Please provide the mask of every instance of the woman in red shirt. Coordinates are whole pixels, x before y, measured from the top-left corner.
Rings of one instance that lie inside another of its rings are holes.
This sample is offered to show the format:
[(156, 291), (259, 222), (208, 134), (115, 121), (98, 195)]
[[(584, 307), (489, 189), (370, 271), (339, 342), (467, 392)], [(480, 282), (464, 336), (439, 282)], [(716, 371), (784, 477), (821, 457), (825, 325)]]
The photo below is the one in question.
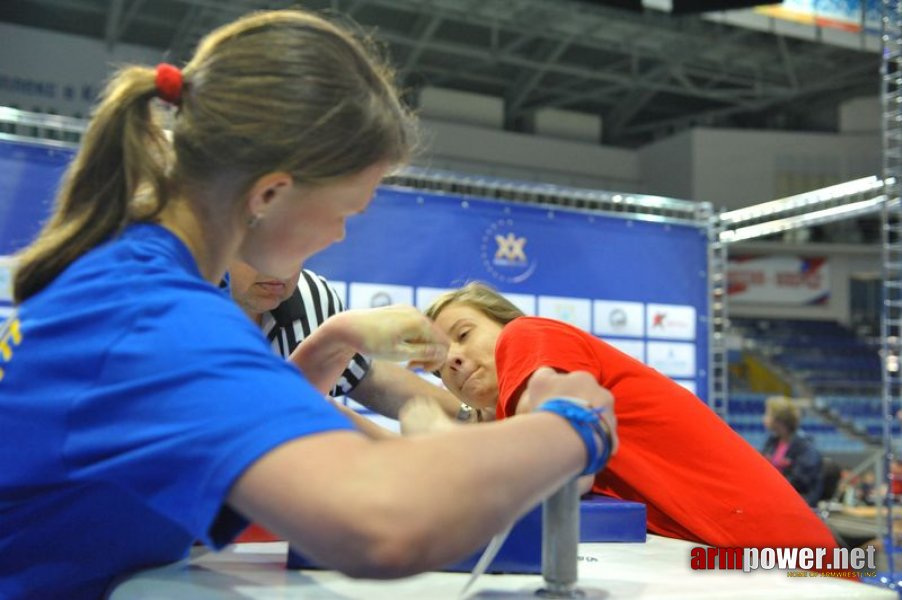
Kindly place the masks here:
[(438, 298), (426, 313), (452, 340), (448, 358), (439, 373), (448, 390), (475, 408), (495, 408), (498, 420), (515, 415), (530, 376), (543, 365), (563, 372), (588, 371), (613, 394), (620, 446), (618, 452), (595, 478), (592, 492), (646, 504), (650, 533), (722, 547), (833, 547), (837, 544), (829, 530), (779, 472), (698, 398), (665, 376), (584, 331), (555, 320), (526, 316), (515, 306), (486, 285), (473, 283)]

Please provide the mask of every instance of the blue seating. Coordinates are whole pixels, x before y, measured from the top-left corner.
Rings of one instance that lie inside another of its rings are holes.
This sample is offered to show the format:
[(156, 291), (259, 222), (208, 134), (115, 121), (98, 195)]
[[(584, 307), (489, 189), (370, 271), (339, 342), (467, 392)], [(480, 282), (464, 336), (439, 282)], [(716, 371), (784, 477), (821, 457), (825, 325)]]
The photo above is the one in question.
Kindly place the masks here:
[[(873, 444), (882, 436), (884, 412), (880, 399), (882, 365), (874, 341), (859, 338), (849, 329), (836, 321), (791, 319), (733, 318), (730, 322), (732, 328), (781, 369), (794, 375), (793, 380), (804, 382), (807, 389), (816, 393), (815, 405), (818, 409), (827, 410), (856, 433), (869, 436)], [(762, 425), (765, 401), (768, 395), (733, 391), (728, 400), (729, 424), (753, 446), (760, 448), (767, 437)], [(868, 443), (838, 428), (814, 412), (805, 415), (799, 427), (813, 437), (818, 449), (827, 452), (863, 452), (869, 448)], [(899, 425), (893, 425), (893, 435), (899, 435), (902, 430)], [(742, 358), (733, 356), (732, 361), (736, 363)], [(899, 407), (893, 407), (893, 415)]]
[[(761, 449), (768, 436), (763, 424), (766, 399), (770, 394), (744, 392), (735, 392), (728, 395), (728, 424), (750, 444), (757, 449)], [(817, 448), (823, 452), (843, 453), (863, 452), (869, 448), (866, 443), (843, 432), (834, 424), (826, 420), (818, 413), (809, 411), (804, 414), (800, 424), (800, 429), (813, 438)], [(863, 402), (861, 397), (847, 396), (815, 399), (815, 405), (819, 408), (828, 408), (841, 407), (843, 411), (867, 411), (869, 419), (877, 419), (882, 427), (881, 409), (878, 399), (869, 397)], [(866, 425), (878, 425), (869, 421)]]
[(753, 342), (772, 361), (785, 370), (791, 372), (817, 394), (831, 394), (851, 392), (859, 395), (876, 394), (881, 386), (881, 363), (875, 341), (858, 338), (853, 331), (834, 321), (816, 320), (747, 318), (731, 318), (731, 327)]

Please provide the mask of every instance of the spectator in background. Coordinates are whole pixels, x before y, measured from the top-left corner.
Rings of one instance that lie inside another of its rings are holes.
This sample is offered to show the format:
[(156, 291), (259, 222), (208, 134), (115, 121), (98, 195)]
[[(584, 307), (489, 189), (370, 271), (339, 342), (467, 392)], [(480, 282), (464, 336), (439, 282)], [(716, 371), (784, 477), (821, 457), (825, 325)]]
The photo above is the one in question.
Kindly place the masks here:
[(780, 396), (767, 398), (763, 423), (770, 434), (761, 452), (788, 480), (793, 486), (811, 506), (816, 506), (823, 492), (823, 460), (820, 452), (816, 449), (812, 440), (799, 430), (800, 412), (796, 404), (790, 399)]
[(871, 469), (863, 472), (859, 477), (851, 477), (847, 485), (851, 487), (852, 491), (849, 495), (849, 500), (848, 504), (855, 505), (866, 505), (873, 506), (875, 503), (876, 485), (875, 486), (876, 478), (874, 473)]

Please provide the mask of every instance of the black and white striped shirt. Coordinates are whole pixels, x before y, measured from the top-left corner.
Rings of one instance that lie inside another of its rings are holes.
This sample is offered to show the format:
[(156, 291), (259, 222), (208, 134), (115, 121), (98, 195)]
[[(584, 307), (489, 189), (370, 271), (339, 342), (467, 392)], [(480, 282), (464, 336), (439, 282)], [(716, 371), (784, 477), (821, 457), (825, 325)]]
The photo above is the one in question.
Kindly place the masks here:
[[(263, 331), (275, 351), (282, 356), (287, 358), (297, 345), (328, 318), (344, 310), (343, 304), (337, 293), (323, 277), (305, 269), (301, 273), (298, 286), (292, 296), (273, 310), (264, 314), (262, 322)], [(357, 353), (352, 359), (331, 392), (332, 397), (349, 394), (368, 373), (371, 364), (371, 360)]]

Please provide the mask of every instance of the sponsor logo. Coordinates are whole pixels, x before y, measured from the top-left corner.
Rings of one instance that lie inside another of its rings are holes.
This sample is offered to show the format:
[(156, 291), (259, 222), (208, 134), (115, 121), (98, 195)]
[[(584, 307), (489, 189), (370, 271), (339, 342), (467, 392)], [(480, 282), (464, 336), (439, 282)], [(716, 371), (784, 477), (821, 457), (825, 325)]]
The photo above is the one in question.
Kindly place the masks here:
[(683, 315), (678, 316), (668, 311), (655, 311), (652, 316), (651, 329), (663, 332), (676, 329), (685, 330), (693, 326), (688, 320), (679, 318)]
[(647, 346), (647, 364), (665, 375), (672, 377), (694, 377), (696, 368), (696, 347), (693, 343), (677, 342), (666, 342), (648, 341)]
[(594, 300), (594, 325), (596, 334), (617, 336), (642, 337), (645, 333), (645, 309), (643, 304), (638, 302)]
[(523, 235), (519, 235), (513, 219), (505, 218), (494, 222), (487, 227), (483, 235), (481, 247), (482, 262), (487, 271), (498, 281), (516, 283), (523, 282), (534, 273), (537, 266), (537, 260), (530, 258), (527, 252), (528, 238)]
[(357, 309), (376, 308), (393, 304), (414, 304), (414, 288), (410, 286), (405, 286), (383, 283), (371, 283), (349, 282), (348, 287), (348, 308)]
[(626, 328), (628, 321), (627, 313), (623, 309), (617, 308), (610, 312), (608, 321), (611, 327), (616, 330), (620, 330)]
[(392, 298), (390, 294), (384, 291), (380, 291), (373, 294), (370, 299), (370, 304), (369, 302), (371, 308), (376, 308), (388, 306), (392, 304)]
[(539, 315), (563, 321), (584, 330), (590, 330), (592, 309), (590, 300), (581, 298), (567, 297), (539, 296)]
[(696, 336), (696, 312), (693, 306), (683, 305), (649, 304), (647, 312), (647, 324), (649, 337), (693, 340)]

